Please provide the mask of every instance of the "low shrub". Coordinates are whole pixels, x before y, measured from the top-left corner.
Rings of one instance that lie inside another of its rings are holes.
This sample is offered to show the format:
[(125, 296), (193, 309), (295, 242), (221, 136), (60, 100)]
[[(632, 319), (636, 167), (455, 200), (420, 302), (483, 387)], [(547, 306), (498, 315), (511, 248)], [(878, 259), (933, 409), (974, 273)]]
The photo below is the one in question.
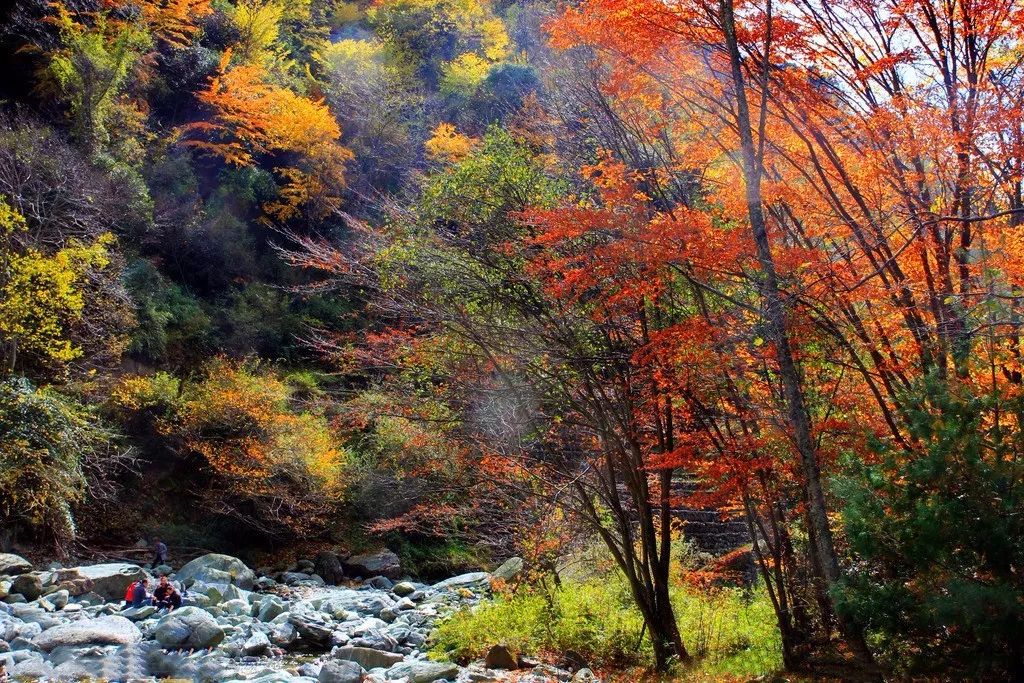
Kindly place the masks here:
[[(651, 649), (639, 611), (634, 606), (626, 583), (616, 572), (606, 577), (546, 588), (536, 586), (499, 596), (472, 609), (463, 610), (441, 624), (435, 634), (434, 655), (465, 661), (483, 657), (491, 646), (501, 643), (518, 652), (553, 660), (569, 650), (579, 653), (595, 668), (651, 667)], [(756, 676), (781, 669), (781, 645), (771, 605), (763, 589), (717, 588), (702, 590), (678, 585), (672, 596), (684, 641), (697, 661), (694, 668), (684, 676)]]

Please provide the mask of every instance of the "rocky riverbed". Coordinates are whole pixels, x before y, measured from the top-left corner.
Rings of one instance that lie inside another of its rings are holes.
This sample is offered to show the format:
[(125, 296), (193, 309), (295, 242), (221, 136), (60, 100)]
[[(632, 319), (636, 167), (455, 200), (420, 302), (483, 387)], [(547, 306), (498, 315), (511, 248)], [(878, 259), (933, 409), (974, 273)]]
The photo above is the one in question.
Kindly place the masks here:
[[(303, 561), (283, 572), (255, 572), (236, 558), (215, 553), (197, 558), (174, 572), (167, 566), (149, 572), (136, 564), (112, 563), (37, 571), (18, 555), (0, 554), (0, 661), (10, 678), (21, 680), (100, 680), (119, 681), (160, 678), (219, 683), (246, 681), (252, 683), (407, 683), (517, 681), (525, 683), (564, 681), (587, 683), (597, 680), (589, 670), (569, 671), (517, 659), (505, 651), (492, 652), (487, 661), (461, 665), (427, 659), (429, 634), (440, 619), (486, 599), (493, 578), (507, 579), (522, 567), (514, 559), (491, 574), (479, 571), (429, 585), (376, 574), (360, 581), (345, 580), (343, 585), (327, 585), (312, 561)], [(129, 584), (143, 576), (164, 573), (188, 589), (184, 607), (169, 613), (151, 607), (123, 608), (121, 599)], [(380, 569), (396, 578), (396, 565), (370, 556), (353, 565), (367, 574)], [(337, 563), (328, 563), (338, 575), (343, 573)]]

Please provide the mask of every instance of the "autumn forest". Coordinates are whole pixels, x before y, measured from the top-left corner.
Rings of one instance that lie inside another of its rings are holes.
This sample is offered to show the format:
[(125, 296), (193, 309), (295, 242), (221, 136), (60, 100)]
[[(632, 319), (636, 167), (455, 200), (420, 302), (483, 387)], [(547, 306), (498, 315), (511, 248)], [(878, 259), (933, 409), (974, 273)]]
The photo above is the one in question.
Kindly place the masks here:
[[(494, 570), (483, 593), (444, 616), (402, 664), (313, 682), (544, 680), (601, 681), (1024, 680), (1024, 131), (1024, 2), (1015, 0), (22, 0), (0, 11), (0, 552), (70, 566), (122, 557), (161, 538), (175, 567), (203, 553), (229, 553), (253, 566), (284, 567), (300, 558), (388, 551), (415, 584)], [(24, 598), (0, 577), (0, 654), (17, 640), (3, 620)], [(486, 655), (487, 670), (531, 668), (528, 678), (468, 678)], [(451, 661), (456, 672), (429, 678), (414, 667)], [(494, 569), (510, 558), (523, 558), (514, 576)], [(496, 646), (514, 654), (514, 665), (497, 666)]]

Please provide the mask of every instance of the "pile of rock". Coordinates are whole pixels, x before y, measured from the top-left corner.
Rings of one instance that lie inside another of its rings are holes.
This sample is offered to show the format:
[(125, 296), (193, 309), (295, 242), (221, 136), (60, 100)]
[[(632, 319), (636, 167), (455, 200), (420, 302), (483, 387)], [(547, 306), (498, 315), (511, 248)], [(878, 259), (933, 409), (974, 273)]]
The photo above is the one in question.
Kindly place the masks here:
[[(516, 680), (531, 683), (557, 680), (584, 683), (594, 680), (589, 670), (570, 671), (498, 656), (466, 667), (449, 662), (430, 661), (426, 656), (426, 644), (437, 621), (484, 599), (494, 579), (506, 581), (521, 569), (521, 561), (508, 563), (493, 574), (481, 572), (459, 576), (431, 585), (400, 579), (401, 570), (394, 553), (385, 551), (353, 557), (319, 556), (276, 572), (256, 573), (237, 558), (213, 553), (191, 561), (171, 576), (185, 589), (186, 606), (169, 613), (151, 607), (123, 608), (120, 600), (129, 584), (147, 573), (136, 565), (115, 563), (36, 572), (22, 557), (0, 554), (0, 659), (9, 674), (18, 679), (96, 679), (119, 680), (168, 677), (214, 683), (248, 681), (259, 683), (432, 683), (436, 681), (476, 682)], [(364, 581), (330, 587), (321, 570), (335, 583), (361, 572)]]

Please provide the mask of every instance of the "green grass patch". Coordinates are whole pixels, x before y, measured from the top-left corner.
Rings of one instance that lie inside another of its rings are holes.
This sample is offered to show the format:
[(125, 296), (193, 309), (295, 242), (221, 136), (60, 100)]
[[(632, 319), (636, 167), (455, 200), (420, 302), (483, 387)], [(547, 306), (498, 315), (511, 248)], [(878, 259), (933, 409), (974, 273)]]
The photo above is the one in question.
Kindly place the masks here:
[[(522, 654), (554, 659), (570, 649), (582, 655), (595, 669), (622, 670), (628, 667), (650, 667), (654, 662), (640, 613), (633, 605), (627, 584), (618, 573), (606, 577), (545, 588), (536, 586), (508, 595), (501, 595), (472, 609), (463, 610), (439, 626), (435, 634), (434, 655), (464, 661), (483, 657), (491, 646), (501, 643)], [(692, 669), (678, 674), (686, 680), (717, 680), (756, 677), (781, 669), (781, 645), (771, 605), (763, 589), (716, 588), (705, 591), (679, 586), (673, 592), (673, 602), (685, 644), (698, 661)]]

